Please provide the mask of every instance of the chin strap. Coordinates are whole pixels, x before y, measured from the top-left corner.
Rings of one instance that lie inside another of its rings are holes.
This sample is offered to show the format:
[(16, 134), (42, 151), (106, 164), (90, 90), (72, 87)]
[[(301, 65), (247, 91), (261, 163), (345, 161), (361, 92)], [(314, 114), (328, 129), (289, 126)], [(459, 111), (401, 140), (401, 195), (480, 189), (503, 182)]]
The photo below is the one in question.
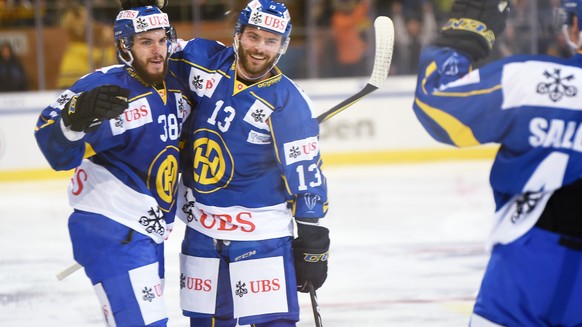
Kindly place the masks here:
[(130, 59), (128, 60), (127, 60), (123, 57), (121, 53), (118, 53), (118, 58), (126, 65), (133, 68), (132, 64), (134, 60), (133, 56), (131, 52), (132, 51), (128, 51), (127, 53)]
[(265, 71), (265, 73), (257, 77), (250, 77), (243, 73), (243, 72), (240, 68), (239, 64), (238, 57), (236, 58), (236, 62), (237, 74), (239, 75), (245, 80), (249, 81), (254, 82), (259, 80), (265, 76), (271, 71), (274, 66)]

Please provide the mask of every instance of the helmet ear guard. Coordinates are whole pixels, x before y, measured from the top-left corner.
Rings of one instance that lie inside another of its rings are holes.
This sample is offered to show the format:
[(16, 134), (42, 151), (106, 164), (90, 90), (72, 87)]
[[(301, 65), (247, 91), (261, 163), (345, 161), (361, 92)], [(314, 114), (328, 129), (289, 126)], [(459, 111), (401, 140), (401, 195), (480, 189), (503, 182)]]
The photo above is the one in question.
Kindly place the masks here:
[(118, 45), (119, 49), (125, 53), (126, 53), (130, 52), (132, 44), (132, 41), (126, 38), (121, 38), (120, 40), (119, 38)]

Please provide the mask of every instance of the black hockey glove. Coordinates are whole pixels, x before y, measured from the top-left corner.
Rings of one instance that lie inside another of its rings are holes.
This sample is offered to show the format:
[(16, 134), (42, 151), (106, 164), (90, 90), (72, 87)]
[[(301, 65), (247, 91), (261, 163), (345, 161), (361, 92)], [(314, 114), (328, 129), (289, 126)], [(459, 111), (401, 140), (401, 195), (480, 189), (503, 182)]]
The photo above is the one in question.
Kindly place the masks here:
[(329, 234), (329, 230), (323, 226), (311, 225), (297, 223), (298, 232), (297, 230), (298, 237), (294, 239), (292, 243), (296, 273), (298, 291), (305, 293), (309, 292), (308, 282), (311, 282), (314, 288), (317, 289), (323, 285), (327, 277), (329, 248), (330, 244)]
[(75, 95), (67, 104), (63, 109), (61, 114), (65, 126), (70, 127), (73, 131), (84, 132), (89, 132), (95, 129), (106, 119), (111, 119), (120, 115), (128, 108), (128, 103), (129, 89), (123, 88), (116, 85), (102, 85), (88, 91)]
[(454, 48), (469, 55), (475, 61), (487, 57), (491, 51), (496, 37), (502, 33), (506, 25), (506, 21), (509, 11), (509, 0), (455, 0), (452, 6), (450, 19), (441, 30), (441, 32), (435, 41), (435, 45)]
[(123, 10), (127, 10), (131, 8), (141, 7), (148, 6), (156, 6), (161, 9), (162, 9), (167, 5), (168, 1), (169, 0), (120, 0), (121, 5)]

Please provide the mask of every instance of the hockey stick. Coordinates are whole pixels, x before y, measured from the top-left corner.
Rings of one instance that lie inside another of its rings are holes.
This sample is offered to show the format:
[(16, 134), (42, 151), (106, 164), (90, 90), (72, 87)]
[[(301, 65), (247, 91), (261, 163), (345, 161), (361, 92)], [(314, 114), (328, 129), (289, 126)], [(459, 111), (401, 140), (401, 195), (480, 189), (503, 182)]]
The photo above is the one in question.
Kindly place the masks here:
[(313, 284), (309, 281), (308, 287), (311, 300), (312, 309), (314, 317), (315, 325), (317, 327), (323, 327), (322, 318), (320, 313), (319, 306), (316, 293)]
[(81, 268), (83, 267), (79, 264), (75, 262), (75, 263), (57, 274), (56, 277), (58, 281), (61, 281)]
[(317, 117), (318, 122), (322, 123), (326, 121), (330, 118), (349, 107), (374, 91), (378, 89), (387, 78), (392, 59), (394, 42), (394, 27), (390, 18), (386, 16), (380, 16), (375, 19), (374, 25), (376, 41), (376, 49), (374, 62), (371, 76), (368, 82), (362, 90), (323, 113)]
[[(380, 16), (375, 19), (374, 25), (376, 41), (376, 52), (371, 76), (368, 82), (362, 90), (355, 94), (318, 116), (317, 119), (320, 124), (326, 121), (330, 118), (349, 107), (380, 87), (387, 77), (392, 60), (394, 40), (394, 28), (393, 23), (389, 17), (385, 16)], [(308, 285), (314, 319), (316, 327), (323, 327), (322, 317), (321, 316), (316, 292), (312, 283), (309, 283)]]

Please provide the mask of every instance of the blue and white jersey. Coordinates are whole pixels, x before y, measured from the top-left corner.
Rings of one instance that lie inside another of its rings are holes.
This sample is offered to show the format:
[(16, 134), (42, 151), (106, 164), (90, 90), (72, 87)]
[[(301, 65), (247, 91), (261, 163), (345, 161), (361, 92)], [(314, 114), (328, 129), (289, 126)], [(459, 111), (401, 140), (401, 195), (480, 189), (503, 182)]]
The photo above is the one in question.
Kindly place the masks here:
[(472, 71), (469, 59), (449, 48), (428, 47), (422, 54), (414, 104), (414, 111), (425, 128), (436, 140), (460, 147), (491, 143), (501, 144), (489, 175), (496, 205), (496, 222), (489, 245), (511, 242), (531, 228), (542, 213), (549, 198), (555, 190), (580, 178), (582, 172), (582, 53), (568, 59), (545, 56), (513, 56)]
[[(167, 76), (164, 90), (159, 91), (143, 82), (130, 68), (119, 65), (102, 68), (85, 76), (58, 97), (55, 102), (42, 111), (35, 129), (35, 137), (43, 154), (53, 169), (58, 170), (75, 169), (68, 191), (70, 205), (76, 209), (101, 214), (150, 237), (159, 244), (165, 239), (174, 221), (179, 169), (179, 149), (178, 144), (183, 122), (190, 114), (191, 106), (183, 92), (184, 88), (175, 77)], [(72, 131), (64, 127), (61, 118), (61, 110), (74, 95), (104, 84), (112, 84), (130, 89), (128, 109), (121, 115), (113, 119), (104, 121), (96, 130), (88, 133)]]
[(314, 114), (312, 104), (304, 92), (275, 67), (276, 74), (266, 80), (247, 86), (236, 80), (234, 50), (214, 41), (196, 39), (181, 43), (181, 48), (171, 59), (171, 70), (180, 77), (187, 79), (198, 105), (195, 113), (185, 126), (184, 133), (186, 140), (185, 150), (182, 154), (183, 173), (182, 178), (184, 190), (180, 192), (178, 215), (191, 227), (213, 238), (231, 240), (259, 240), (293, 235), (293, 218), (323, 218), (327, 210), (327, 189), (326, 180), (321, 170), (322, 164), (319, 145), (319, 125)]

